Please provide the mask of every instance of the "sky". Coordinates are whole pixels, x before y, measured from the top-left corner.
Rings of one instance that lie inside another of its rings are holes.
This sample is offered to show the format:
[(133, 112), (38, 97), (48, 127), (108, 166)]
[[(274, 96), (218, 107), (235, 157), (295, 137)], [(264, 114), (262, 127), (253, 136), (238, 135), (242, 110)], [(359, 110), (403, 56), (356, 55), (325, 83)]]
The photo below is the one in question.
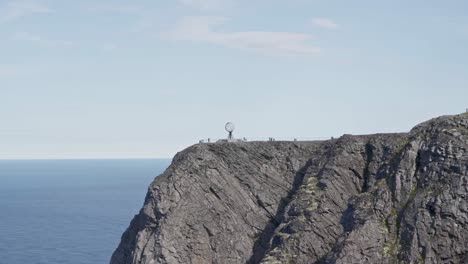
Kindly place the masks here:
[(235, 137), (316, 138), (338, 137), (344, 134), (365, 134), (381, 132), (404, 132), (421, 122), (436, 116), (463, 113), (468, 105), (468, 1), (458, 1), (414, 0), (410, 1), (262, 0), (107, 0), (0, 0), (0, 159), (143, 158), (167, 158), (204, 138), (225, 138), (224, 124), (229, 120), (236, 124)]

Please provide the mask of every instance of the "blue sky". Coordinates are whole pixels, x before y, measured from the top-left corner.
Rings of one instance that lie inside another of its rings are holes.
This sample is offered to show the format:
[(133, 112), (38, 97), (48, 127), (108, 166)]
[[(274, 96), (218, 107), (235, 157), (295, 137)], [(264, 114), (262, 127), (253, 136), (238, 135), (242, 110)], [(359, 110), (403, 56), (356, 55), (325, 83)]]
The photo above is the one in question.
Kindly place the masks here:
[(225, 137), (224, 123), (231, 120), (237, 124), (236, 137), (325, 137), (355, 134), (407, 131), (417, 123), (436, 116), (463, 112), (468, 105), (468, 1), (406, 1), (262, 0), (254, 1), (232, 0), (175, 0), (143, 1), (0, 0), (0, 146), (0, 159), (61, 158), (119, 158), (168, 157), (203, 138)]

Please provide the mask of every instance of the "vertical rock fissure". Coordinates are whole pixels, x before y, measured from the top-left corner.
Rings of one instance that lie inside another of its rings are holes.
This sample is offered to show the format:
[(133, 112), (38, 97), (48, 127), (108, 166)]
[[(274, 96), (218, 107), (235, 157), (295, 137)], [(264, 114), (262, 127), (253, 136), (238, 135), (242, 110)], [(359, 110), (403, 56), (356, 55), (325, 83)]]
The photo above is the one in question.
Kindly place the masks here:
[(291, 188), (287, 195), (281, 199), (276, 213), (270, 220), (265, 227), (259, 237), (256, 241), (253, 248), (251, 257), (249, 259), (246, 263), (249, 264), (256, 264), (261, 262), (261, 261), (268, 252), (269, 248), (269, 242), (273, 237), (275, 233), (276, 228), (282, 223), (285, 217), (285, 211), (292, 199), (298, 191), (303, 182), (306, 170), (312, 164), (309, 160), (306, 165), (303, 167), (295, 174), (293, 183)]
[[(399, 235), (401, 222), (405, 212), (408, 206), (414, 199), (416, 195), (416, 193), (419, 187), (419, 181), (416, 181), (416, 187), (413, 188), (409, 194), (407, 201), (405, 203), (401, 209), (398, 213), (397, 220), (397, 235), (398, 233)], [(418, 151), (415, 162), (415, 170), (413, 176), (414, 179), (417, 179), (417, 175), (420, 169), (421, 158), (421, 154), (420, 151)]]
[(373, 145), (372, 147), (371, 143), (367, 143), (365, 147), (366, 158), (366, 162), (363, 173), (363, 183), (362, 187), (361, 192), (367, 192), (369, 188), (370, 166), (370, 165), (373, 160)]
[[(418, 151), (415, 162), (415, 168), (413, 176), (413, 179), (416, 179), (416, 185), (410, 192), (406, 201), (402, 207), (397, 213), (396, 220), (396, 237), (395, 241), (396, 245), (394, 250), (400, 247), (402, 242), (408, 245), (409, 240), (402, 239), (401, 226), (404, 217), (408, 207), (413, 201), (415, 199), (417, 192), (420, 187), (419, 180), (417, 180), (418, 173), (420, 169), (421, 165), (421, 151)], [(395, 254), (395, 258), (401, 259), (402, 255), (404, 251), (401, 249), (399, 253), (393, 252)], [(407, 228), (406, 232), (415, 232), (415, 230), (411, 230)]]

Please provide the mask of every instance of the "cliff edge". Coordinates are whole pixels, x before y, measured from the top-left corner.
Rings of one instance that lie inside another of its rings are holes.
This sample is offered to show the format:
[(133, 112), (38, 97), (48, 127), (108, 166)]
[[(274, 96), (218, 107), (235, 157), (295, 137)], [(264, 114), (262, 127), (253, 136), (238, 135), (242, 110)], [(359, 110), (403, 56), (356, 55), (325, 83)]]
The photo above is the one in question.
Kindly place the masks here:
[(468, 263), (468, 114), (436, 118), (420, 124), (407, 133), (355, 136), (347, 135), (335, 140), (311, 142), (249, 142), (202, 144), (192, 146), (175, 156), (171, 166), (150, 185), (142, 210), (133, 219), (111, 259), (110, 264), (203, 263), (440, 263)]

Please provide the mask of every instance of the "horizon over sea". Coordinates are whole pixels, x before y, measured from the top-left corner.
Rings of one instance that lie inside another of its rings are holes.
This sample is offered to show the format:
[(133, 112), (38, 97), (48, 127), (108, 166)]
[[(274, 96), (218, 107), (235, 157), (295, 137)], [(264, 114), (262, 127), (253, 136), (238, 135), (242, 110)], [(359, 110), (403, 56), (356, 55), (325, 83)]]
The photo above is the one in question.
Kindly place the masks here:
[(118, 245), (122, 234), (128, 226), (131, 220), (139, 211), (143, 204), (147, 189), (151, 182), (169, 166), (171, 159), (83, 159), (81, 160), (0, 160), (0, 264), (92, 264), (109, 263), (111, 255)]

